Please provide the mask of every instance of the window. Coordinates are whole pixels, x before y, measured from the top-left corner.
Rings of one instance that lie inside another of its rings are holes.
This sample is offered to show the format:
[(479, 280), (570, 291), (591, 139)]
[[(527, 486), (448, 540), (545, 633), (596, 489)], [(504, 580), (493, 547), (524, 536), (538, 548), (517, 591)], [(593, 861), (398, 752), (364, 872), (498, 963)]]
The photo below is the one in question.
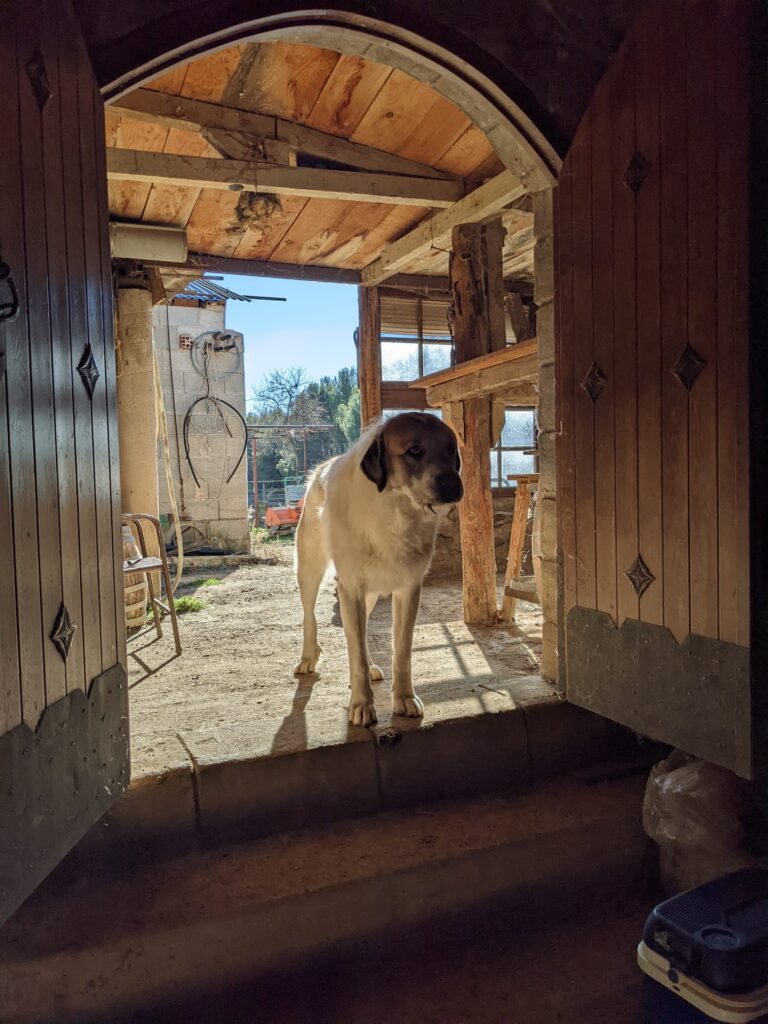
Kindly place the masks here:
[(490, 451), (491, 469), (491, 487), (496, 488), (515, 487), (515, 481), (507, 479), (509, 475), (534, 473), (538, 470), (536, 456), (524, 453), (536, 448), (536, 432), (535, 409), (506, 409), (505, 423), (498, 443)]
[(382, 380), (386, 382), (408, 382), (428, 374), (450, 367), (452, 342), (447, 318), (448, 302), (417, 297), (409, 298), (383, 294), (380, 299)]

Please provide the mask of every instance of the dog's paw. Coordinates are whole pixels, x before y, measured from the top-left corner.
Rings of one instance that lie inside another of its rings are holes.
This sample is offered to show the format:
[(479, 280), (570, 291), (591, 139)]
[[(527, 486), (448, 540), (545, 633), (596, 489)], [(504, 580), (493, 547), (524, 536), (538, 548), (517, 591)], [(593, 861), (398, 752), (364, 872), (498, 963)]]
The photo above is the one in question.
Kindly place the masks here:
[(402, 696), (394, 695), (393, 700), (393, 708), (395, 715), (410, 717), (423, 717), (424, 713), (424, 707), (422, 702), (416, 695), (406, 695)]
[(299, 675), (312, 674), (316, 672), (317, 667), (322, 651), (318, 645), (315, 650), (314, 655), (308, 655), (303, 653), (301, 658), (296, 664), (294, 668), (294, 675)]
[(358, 726), (367, 727), (377, 722), (377, 717), (374, 704), (365, 702), (358, 704), (352, 702), (349, 708), (349, 723)]
[(369, 673), (371, 681), (381, 681), (384, 677), (382, 669), (377, 665), (373, 663), (369, 663)]

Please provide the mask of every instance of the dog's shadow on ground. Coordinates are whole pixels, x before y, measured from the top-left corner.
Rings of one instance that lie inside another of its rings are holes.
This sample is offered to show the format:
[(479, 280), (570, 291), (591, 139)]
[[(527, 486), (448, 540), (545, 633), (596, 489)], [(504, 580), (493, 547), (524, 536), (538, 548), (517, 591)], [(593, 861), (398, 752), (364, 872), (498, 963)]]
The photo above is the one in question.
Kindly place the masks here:
[(271, 753), (276, 754), (296, 750), (306, 749), (308, 738), (305, 713), (312, 694), (315, 683), (320, 679), (320, 674), (316, 672), (294, 678), (296, 685), (291, 708), (276, 731), (272, 742)]

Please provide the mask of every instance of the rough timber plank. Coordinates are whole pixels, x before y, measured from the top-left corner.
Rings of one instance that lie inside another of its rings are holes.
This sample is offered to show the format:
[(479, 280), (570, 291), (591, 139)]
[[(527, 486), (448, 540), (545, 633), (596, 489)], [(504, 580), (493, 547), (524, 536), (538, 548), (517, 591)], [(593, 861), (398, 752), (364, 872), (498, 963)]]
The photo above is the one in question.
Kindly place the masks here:
[(246, 109), (262, 112), (290, 120), (305, 121), (308, 117), (330, 75), (341, 57), (338, 53), (312, 46), (276, 42), (260, 45), (248, 76), (242, 87), (239, 105)]
[(511, 172), (506, 171), (475, 190), (446, 210), (437, 214), (386, 248), (377, 259), (363, 270), (363, 282), (368, 285), (379, 284), (430, 251), (434, 247), (447, 249), (453, 227), (463, 223), (474, 223), (491, 216), (525, 194), (525, 189)]
[(342, 55), (324, 85), (312, 109), (307, 122), (311, 127), (332, 134), (348, 138), (353, 132), (388, 78), (392, 73), (392, 69), (380, 64), (376, 64), (354, 55)]
[(281, 195), (299, 195), (354, 201), (449, 207), (464, 195), (464, 188), (459, 182), (382, 174), (364, 171), (342, 171), (296, 167), (277, 167), (268, 163), (184, 156), (109, 148), (107, 155), (107, 172), (109, 180), (118, 179), (151, 183), (160, 182), (188, 187), (231, 189), (232, 184), (242, 186), (238, 191), (266, 192)]

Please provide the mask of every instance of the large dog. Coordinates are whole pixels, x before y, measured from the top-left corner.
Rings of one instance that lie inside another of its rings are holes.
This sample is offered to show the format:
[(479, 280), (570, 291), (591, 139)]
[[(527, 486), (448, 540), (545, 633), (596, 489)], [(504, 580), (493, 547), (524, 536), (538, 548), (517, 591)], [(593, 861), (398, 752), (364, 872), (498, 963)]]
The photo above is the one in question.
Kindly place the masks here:
[(297, 533), (296, 568), (304, 615), (302, 655), (294, 670), (296, 675), (314, 673), (322, 651), (318, 644), (315, 606), (320, 585), (331, 561), (335, 566), (340, 607), (349, 655), (351, 694), (349, 722), (366, 727), (377, 721), (371, 681), (383, 678), (381, 670), (372, 663), (367, 642), (367, 620), (379, 596), (393, 594), (393, 706), (396, 714), (412, 717), (423, 716), (423, 706), (413, 689), (411, 674), (412, 636), (420, 600), (422, 582), (433, 555), (439, 512), (461, 500), (460, 457), (452, 429), (430, 414), (405, 413), (369, 428), (348, 452), (318, 467), (310, 481)]

